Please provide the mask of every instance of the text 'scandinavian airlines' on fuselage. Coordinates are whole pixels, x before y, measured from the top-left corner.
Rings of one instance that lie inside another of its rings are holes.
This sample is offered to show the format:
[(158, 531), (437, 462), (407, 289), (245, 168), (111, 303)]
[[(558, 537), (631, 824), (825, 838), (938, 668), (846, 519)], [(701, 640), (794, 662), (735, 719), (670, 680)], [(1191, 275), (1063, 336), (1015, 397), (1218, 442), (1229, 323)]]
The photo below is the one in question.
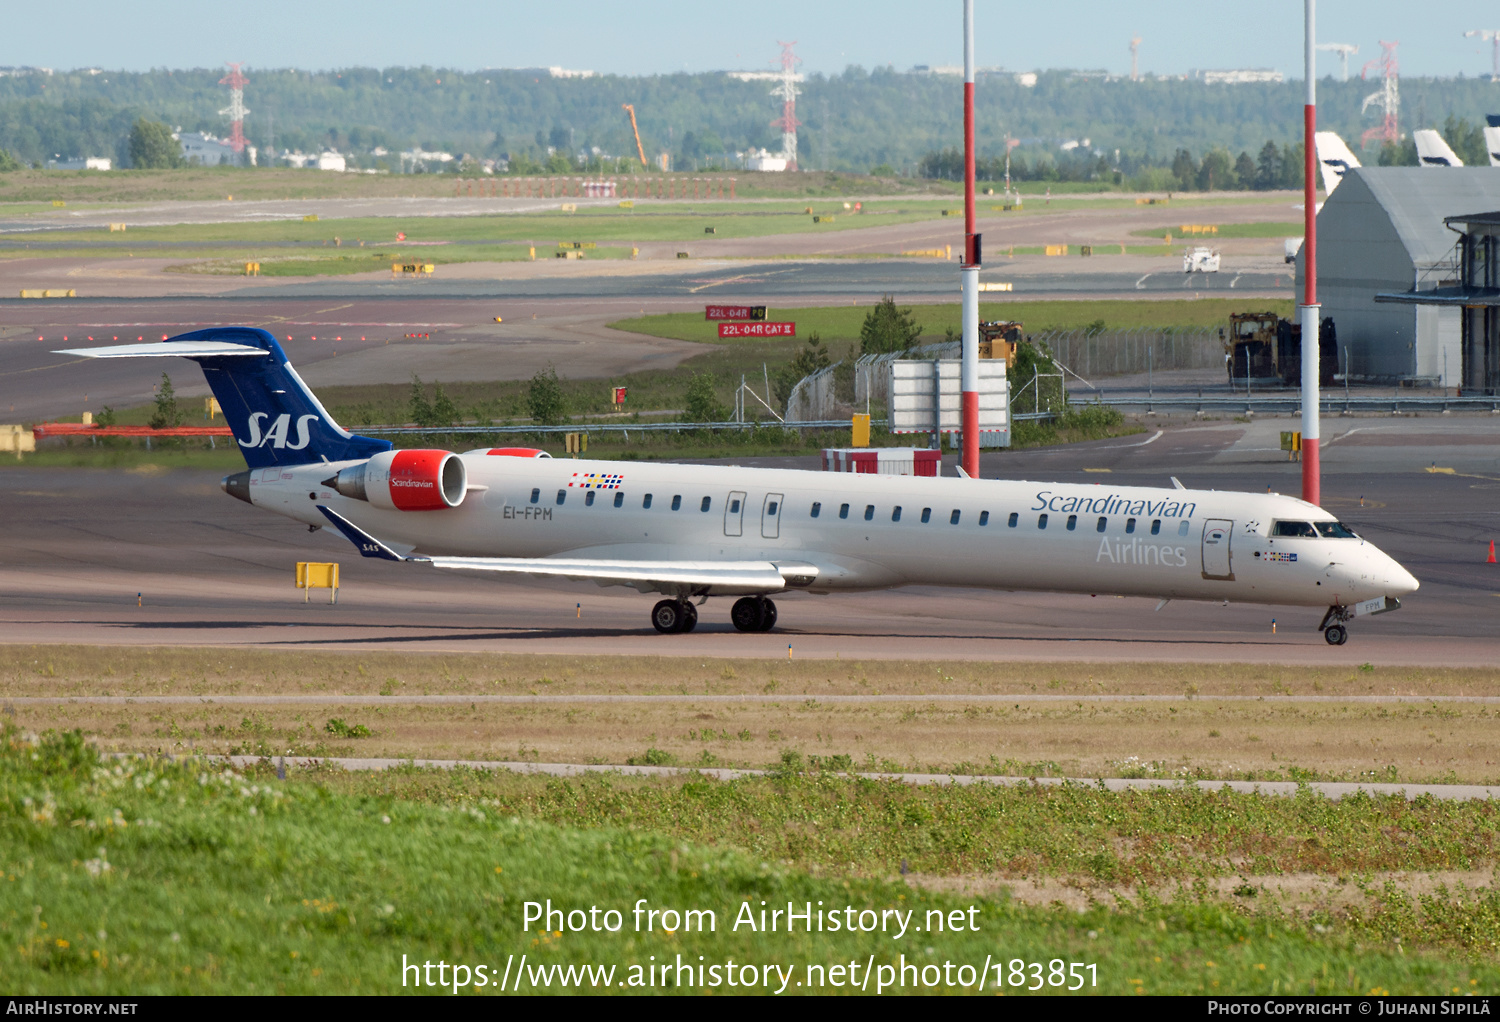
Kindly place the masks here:
[(151, 343), (69, 351), (91, 357), (182, 356), (200, 363), (250, 468), (223, 479), (225, 492), (250, 504), (346, 536), (365, 555), (419, 566), (588, 580), (666, 596), (652, 610), (652, 623), (662, 633), (692, 630), (697, 608), (708, 596), (736, 596), (729, 618), (742, 631), (770, 630), (778, 614), (770, 596), (791, 591), (830, 593), (923, 584), (1325, 607), (1320, 627), (1331, 644), (1346, 641), (1345, 621), (1395, 608), (1419, 583), (1393, 559), (1313, 504), (1276, 494), (955, 478), (930, 478), (717, 466), (551, 459), (544, 452), (509, 448), (468, 451), (395, 450), (385, 441), (349, 434), (336, 423), (304, 384), (271, 334), (253, 328), (214, 328)]

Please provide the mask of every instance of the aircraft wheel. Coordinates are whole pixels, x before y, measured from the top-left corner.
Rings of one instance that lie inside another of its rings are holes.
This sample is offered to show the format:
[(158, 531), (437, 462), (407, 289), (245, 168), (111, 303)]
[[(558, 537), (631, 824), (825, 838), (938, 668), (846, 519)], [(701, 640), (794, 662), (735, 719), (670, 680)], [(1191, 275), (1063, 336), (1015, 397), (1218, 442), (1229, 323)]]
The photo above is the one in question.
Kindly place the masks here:
[(656, 604), (651, 615), (652, 624), (659, 633), (668, 634), (675, 633), (683, 630), (686, 616), (682, 610), (685, 605), (675, 600), (663, 600)]
[(777, 610), (774, 602), (769, 599), (761, 599), (762, 608), (759, 631), (768, 632), (773, 629), (777, 621)]
[(680, 631), (686, 633), (693, 631), (698, 623), (698, 616), (697, 609), (693, 604), (684, 602), (682, 605), (683, 619)]
[(1326, 642), (1331, 645), (1343, 645), (1347, 640), (1348, 635), (1347, 630), (1344, 626), (1336, 624), (1326, 628), (1324, 633)]
[(757, 597), (743, 597), (734, 603), (731, 610), (731, 621), (735, 628), (742, 632), (752, 632), (762, 630), (761, 622), (764, 615), (762, 610), (763, 600)]

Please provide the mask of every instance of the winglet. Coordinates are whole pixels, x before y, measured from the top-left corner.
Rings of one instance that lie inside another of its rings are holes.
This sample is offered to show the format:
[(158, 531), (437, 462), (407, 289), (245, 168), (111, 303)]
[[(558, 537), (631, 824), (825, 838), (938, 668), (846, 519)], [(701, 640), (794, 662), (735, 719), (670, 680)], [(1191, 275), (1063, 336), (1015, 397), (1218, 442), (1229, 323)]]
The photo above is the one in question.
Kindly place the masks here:
[(364, 557), (383, 559), (394, 561), (426, 561), (428, 558), (413, 558), (400, 555), (385, 544), (362, 530), (340, 515), (323, 505), (317, 505), (317, 509), (344, 535), (350, 540)]
[(1170, 479), (1176, 489), (1181, 490), (1185, 490), (1186, 488), (1177, 477), (1173, 476)]

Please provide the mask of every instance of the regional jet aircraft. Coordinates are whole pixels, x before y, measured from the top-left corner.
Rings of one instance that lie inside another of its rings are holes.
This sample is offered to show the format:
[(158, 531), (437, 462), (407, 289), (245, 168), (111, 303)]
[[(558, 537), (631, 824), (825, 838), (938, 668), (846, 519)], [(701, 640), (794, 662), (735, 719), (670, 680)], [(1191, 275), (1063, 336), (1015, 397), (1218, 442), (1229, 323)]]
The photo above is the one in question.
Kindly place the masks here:
[(272, 334), (253, 328), (212, 328), (153, 343), (69, 350), (87, 357), (182, 356), (200, 364), (249, 467), (223, 479), (223, 490), (242, 501), (351, 540), (362, 555), (430, 568), (588, 580), (666, 596), (652, 608), (651, 623), (662, 633), (692, 631), (708, 597), (735, 597), (729, 620), (741, 631), (769, 631), (778, 620), (773, 596), (793, 591), (823, 594), (923, 584), (1219, 601), (1323, 607), (1320, 628), (1329, 644), (1343, 644), (1351, 618), (1396, 609), (1419, 582), (1395, 561), (1321, 508), (1292, 497), (1272, 494), (956, 478), (927, 478), (737, 467), (555, 459), (530, 449), (394, 450), (390, 442), (351, 434), (337, 424), (299, 377)]

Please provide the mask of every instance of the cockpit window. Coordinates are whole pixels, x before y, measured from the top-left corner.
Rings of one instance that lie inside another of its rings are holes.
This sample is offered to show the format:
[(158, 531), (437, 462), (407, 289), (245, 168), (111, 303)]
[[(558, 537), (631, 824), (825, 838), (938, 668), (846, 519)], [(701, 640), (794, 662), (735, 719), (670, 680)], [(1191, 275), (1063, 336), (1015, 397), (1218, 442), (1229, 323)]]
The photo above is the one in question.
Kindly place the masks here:
[(1271, 535), (1275, 537), (1294, 537), (1317, 538), (1317, 534), (1310, 523), (1298, 521), (1279, 521), (1274, 524)]
[(1316, 530), (1323, 538), (1358, 538), (1356, 534), (1347, 526), (1340, 522), (1320, 522), (1314, 523)]

